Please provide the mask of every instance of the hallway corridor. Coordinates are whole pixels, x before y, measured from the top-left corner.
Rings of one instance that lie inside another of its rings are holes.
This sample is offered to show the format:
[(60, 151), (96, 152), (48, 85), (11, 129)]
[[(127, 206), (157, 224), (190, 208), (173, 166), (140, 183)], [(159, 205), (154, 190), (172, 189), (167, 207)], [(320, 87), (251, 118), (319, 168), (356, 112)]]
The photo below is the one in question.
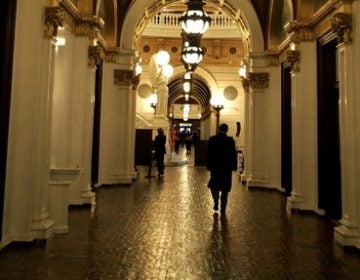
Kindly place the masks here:
[(48, 240), (46, 244), (12, 244), (0, 252), (0, 279), (43, 280), (98, 279), (258, 279), (360, 279), (360, 256), (358, 250), (344, 249), (333, 242), (333, 224), (321, 217), (314, 214), (293, 213), (290, 217), (285, 212), (285, 199), (280, 192), (256, 189), (248, 189), (239, 182), (234, 174), (233, 189), (230, 195), (227, 216), (214, 213), (209, 192), (207, 188), (208, 173), (205, 168), (184, 165), (177, 167), (166, 167), (164, 178), (145, 179), (147, 170), (141, 167), (138, 179), (132, 186), (115, 186), (103, 187), (97, 190), (97, 205), (93, 211), (86, 207), (72, 207), (69, 214), (69, 234), (56, 235)]

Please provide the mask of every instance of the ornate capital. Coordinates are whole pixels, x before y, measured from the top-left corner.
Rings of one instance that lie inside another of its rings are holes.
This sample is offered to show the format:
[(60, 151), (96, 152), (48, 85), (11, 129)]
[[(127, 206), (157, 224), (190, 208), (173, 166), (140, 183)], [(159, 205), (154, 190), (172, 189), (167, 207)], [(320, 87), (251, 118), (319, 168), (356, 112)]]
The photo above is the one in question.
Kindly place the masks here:
[(54, 38), (57, 36), (58, 28), (63, 26), (65, 16), (65, 12), (62, 8), (57, 6), (58, 7), (46, 7), (45, 10), (44, 34), (44, 36), (50, 38)]
[(332, 26), (333, 31), (337, 34), (338, 39), (338, 43), (351, 43), (352, 41), (352, 18), (351, 14), (343, 13), (336, 13), (332, 18), (331, 20)]
[(299, 71), (299, 64), (300, 56), (300, 52), (295, 50), (287, 50), (287, 54), (286, 52), (287, 57), (286, 58), (289, 63), (290, 63), (292, 71), (297, 72), (295, 71)]
[(245, 77), (241, 77), (242, 86), (243, 86), (245, 93), (249, 93), (250, 84), (250, 80), (249, 79)]
[(119, 86), (130, 87), (133, 83), (134, 72), (131, 70), (114, 69), (114, 84), (118, 85)]
[(265, 72), (260, 72), (256, 73), (248, 73), (248, 77), (250, 85), (252, 89), (263, 89), (268, 88), (269, 80), (269, 73)]
[(301, 22), (294, 21), (287, 23), (285, 26), (285, 30), (290, 36), (292, 41), (296, 42), (305, 41), (310, 41), (314, 39), (313, 31), (312, 30), (307, 23)]
[(96, 38), (98, 33), (101, 28), (101, 23), (98, 17), (89, 17), (81, 20), (77, 25), (75, 31), (76, 36), (86, 36), (90, 39), (92, 40)]
[(95, 67), (97, 63), (98, 63), (102, 60), (104, 60), (105, 56), (104, 50), (99, 46), (89, 46), (88, 51), (88, 66), (91, 67)]

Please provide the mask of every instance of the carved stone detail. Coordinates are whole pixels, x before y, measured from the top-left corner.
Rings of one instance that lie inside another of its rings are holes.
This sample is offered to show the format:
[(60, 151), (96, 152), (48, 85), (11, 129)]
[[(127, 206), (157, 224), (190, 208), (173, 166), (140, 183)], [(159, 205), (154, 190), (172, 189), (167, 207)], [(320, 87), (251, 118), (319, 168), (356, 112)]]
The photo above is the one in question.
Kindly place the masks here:
[(250, 84), (250, 80), (249, 79), (245, 77), (241, 77), (242, 86), (243, 86), (245, 93), (249, 93)]
[(116, 63), (117, 61), (117, 57), (119, 53), (120, 52), (116, 49), (107, 49), (106, 51), (105, 58), (105, 62), (112, 63)]
[(337, 34), (338, 39), (338, 43), (352, 43), (352, 18), (351, 14), (343, 13), (336, 13), (332, 18), (331, 20), (332, 26), (333, 31)]
[(290, 63), (292, 71), (295, 71), (293, 72), (299, 71), (299, 70), (300, 52), (295, 50), (287, 50), (287, 54), (286, 52), (287, 57), (286, 58), (289, 63)]
[(131, 70), (114, 69), (114, 84), (118, 85), (119, 86), (130, 87), (133, 83), (134, 72)]
[(90, 39), (92, 40), (96, 38), (98, 33), (101, 28), (101, 24), (99, 18), (95, 17), (88, 17), (90, 18), (85, 18), (83, 19), (77, 24), (75, 32), (76, 36), (86, 36)]
[(285, 25), (285, 30), (290, 36), (292, 41), (295, 42), (306, 41), (310, 41), (314, 40), (314, 35), (312, 30), (307, 23), (292, 21), (294, 22), (290, 22)]
[(268, 67), (273, 66), (279, 66), (279, 60), (278, 55), (274, 54), (269, 54), (271, 53), (267, 54), (267, 65)]
[(104, 60), (105, 56), (104, 50), (99, 46), (89, 46), (88, 51), (88, 66), (90, 67), (94, 67), (102, 60)]
[(264, 89), (268, 88), (269, 80), (269, 73), (265, 72), (251, 73), (251, 71), (248, 75), (249, 82), (252, 89)]
[(54, 38), (57, 36), (58, 28), (63, 26), (65, 15), (65, 14), (64, 10), (60, 7), (46, 7), (45, 10), (44, 34), (44, 36), (50, 38)]

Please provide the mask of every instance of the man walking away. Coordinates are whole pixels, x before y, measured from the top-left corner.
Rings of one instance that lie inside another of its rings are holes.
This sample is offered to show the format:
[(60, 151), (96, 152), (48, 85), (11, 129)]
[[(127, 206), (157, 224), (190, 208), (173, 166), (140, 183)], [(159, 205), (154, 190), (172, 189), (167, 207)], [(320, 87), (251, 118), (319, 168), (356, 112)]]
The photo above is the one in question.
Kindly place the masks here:
[(208, 186), (210, 188), (214, 204), (213, 208), (215, 211), (219, 210), (219, 197), (221, 192), (221, 213), (225, 213), (228, 199), (228, 194), (231, 190), (232, 178), (232, 171), (237, 171), (237, 154), (235, 146), (235, 140), (231, 137), (227, 136), (228, 126), (226, 123), (220, 125), (217, 135), (210, 137), (207, 146), (207, 155), (206, 162), (207, 168), (210, 172), (210, 178)]

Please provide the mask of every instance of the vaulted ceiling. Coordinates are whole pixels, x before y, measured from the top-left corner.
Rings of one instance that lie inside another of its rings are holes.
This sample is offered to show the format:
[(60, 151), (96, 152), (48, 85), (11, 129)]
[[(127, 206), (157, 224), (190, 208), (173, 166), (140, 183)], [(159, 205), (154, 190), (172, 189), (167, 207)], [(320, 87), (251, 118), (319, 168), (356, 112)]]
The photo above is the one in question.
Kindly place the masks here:
[[(323, 5), (329, 0), (250, 0), (258, 19), (261, 28), (265, 50), (274, 50), (287, 37), (284, 28), (285, 23), (295, 20), (304, 20), (308, 19)], [(126, 32), (124, 25), (125, 19), (129, 10), (136, 1), (144, 1), (146, 0), (91, 0), (93, 3), (93, 9), (94, 13), (104, 19), (106, 24), (102, 31), (102, 35), (109, 46), (119, 46), (121, 32)], [(193, 101), (198, 103), (205, 107), (210, 105), (208, 103), (210, 93), (201, 79), (194, 79), (194, 91), (198, 93)], [(182, 86), (182, 78), (172, 80), (169, 86), (169, 91), (175, 93), (170, 95), (169, 103), (175, 102), (181, 98)], [(185, 0), (163, 0), (158, 2), (150, 1), (146, 1), (154, 6), (176, 9), (178, 1), (180, 7), (184, 7)], [(217, 4), (224, 2), (217, 0), (202, 0), (206, 3), (213, 4), (211, 5), (218, 8)], [(70, 0), (79, 7), (82, 3), (88, 0)], [(232, 3), (244, 0), (233, 0)]]
[[(293, 19), (302, 20), (311, 17), (322, 5), (331, 0), (250, 0), (258, 17), (261, 27), (265, 44), (265, 49), (270, 49), (272, 48), (281, 41), (283, 34), (284, 17), (289, 17), (289, 13), (292, 13)], [(131, 6), (137, 1), (142, 1), (140, 0), (91, 0), (93, 3), (93, 11), (104, 19), (106, 23), (103, 33), (104, 38), (108, 41), (109, 45), (118, 46), (120, 40), (121, 32), (124, 32), (123, 26), (126, 15)], [(86, 0), (70, 0), (79, 7), (85, 2), (90, 2)], [(163, 0), (162, 3), (170, 4), (176, 2), (176, 0)], [(211, 0), (204, 0), (204, 2), (214, 3), (217, 1)], [(244, 0), (235, 0), (232, 2), (243, 1)], [(182, 0), (178, 1), (183, 3), (187, 1)]]
[[(270, 13), (277, 14), (282, 14), (283, 2), (288, 0), (266, 0), (267, 1), (261, 0), (251, 0), (252, 3), (260, 21), (261, 27), (264, 35), (265, 43), (267, 40), (267, 36), (270, 24), (271, 17)], [(117, 0), (117, 8), (118, 26), (117, 30), (121, 30), (123, 25), (126, 14), (127, 11), (134, 0)], [(298, 0), (290, 0), (292, 3), (294, 8), (296, 8)], [(117, 32), (117, 42), (119, 42), (120, 32)], [(105, 2), (111, 2), (115, 0), (102, 0)], [(281, 20), (279, 17), (276, 19)], [(281, 24), (281, 22), (278, 23)]]

